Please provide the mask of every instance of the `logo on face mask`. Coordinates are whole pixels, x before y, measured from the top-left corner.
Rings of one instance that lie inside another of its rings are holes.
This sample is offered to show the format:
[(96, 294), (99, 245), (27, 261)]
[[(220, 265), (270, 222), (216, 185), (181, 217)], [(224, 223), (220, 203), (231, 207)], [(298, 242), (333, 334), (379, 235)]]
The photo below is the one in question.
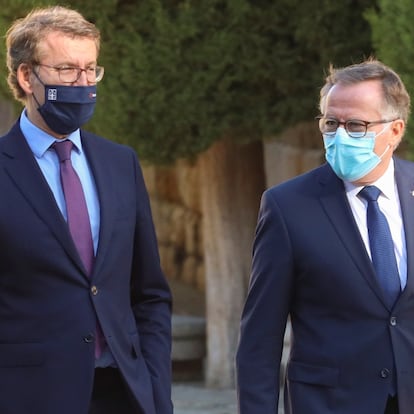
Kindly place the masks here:
[(57, 99), (57, 90), (55, 89), (49, 89), (48, 92), (47, 100), (52, 101), (56, 101)]
[(382, 158), (389, 149), (389, 145), (380, 157), (374, 152), (375, 142), (376, 138), (384, 132), (388, 128), (390, 123), (377, 134), (374, 132), (367, 132), (365, 136), (361, 138), (353, 138), (348, 135), (344, 128), (338, 128), (334, 136), (323, 135), (325, 151), (325, 158), (338, 177), (346, 181), (356, 181), (368, 174), (380, 163)]

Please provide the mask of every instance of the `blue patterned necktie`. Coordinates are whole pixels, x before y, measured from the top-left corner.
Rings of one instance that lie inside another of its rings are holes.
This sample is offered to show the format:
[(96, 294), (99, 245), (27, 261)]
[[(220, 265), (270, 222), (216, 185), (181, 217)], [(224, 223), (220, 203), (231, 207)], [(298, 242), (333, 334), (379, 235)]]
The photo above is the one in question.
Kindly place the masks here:
[(378, 280), (383, 290), (385, 299), (390, 309), (392, 308), (400, 293), (401, 289), (399, 274), (394, 251), (394, 246), (389, 226), (386, 218), (380, 209), (377, 200), (381, 192), (376, 186), (365, 186), (359, 193), (367, 202), (367, 224), (372, 260)]

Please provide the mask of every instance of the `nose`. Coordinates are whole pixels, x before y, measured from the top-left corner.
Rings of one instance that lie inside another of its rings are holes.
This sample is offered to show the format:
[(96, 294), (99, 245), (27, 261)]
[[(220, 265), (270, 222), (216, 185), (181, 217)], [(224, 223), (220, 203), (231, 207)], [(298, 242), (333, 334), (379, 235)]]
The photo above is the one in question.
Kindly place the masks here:
[(89, 84), (88, 80), (87, 79), (86, 71), (85, 69), (81, 69), (79, 76), (79, 77), (75, 83), (76, 85), (81, 86), (88, 86)]

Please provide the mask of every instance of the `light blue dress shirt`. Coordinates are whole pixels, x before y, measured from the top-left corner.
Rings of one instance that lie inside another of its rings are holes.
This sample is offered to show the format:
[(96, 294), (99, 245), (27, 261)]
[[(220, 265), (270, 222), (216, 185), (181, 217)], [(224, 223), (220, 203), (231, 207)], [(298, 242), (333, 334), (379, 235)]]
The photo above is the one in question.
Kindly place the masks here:
[[(67, 213), (65, 200), (60, 178), (60, 170), (59, 161), (56, 153), (50, 146), (58, 140), (33, 124), (28, 118), (25, 109), (20, 116), (20, 127), (25, 138), (34, 155), (39, 166), (54, 195), (58, 206), (64, 218), (67, 222)], [(91, 227), (95, 256), (97, 251), (99, 239), (100, 219), (100, 207), (95, 182), (82, 146), (79, 129), (68, 135), (66, 139), (72, 140), (74, 146), (71, 155), (71, 161), (74, 168), (80, 179), (83, 189), (86, 201)], [(112, 355), (108, 348), (105, 348), (101, 356), (95, 363), (96, 367), (116, 366)]]
[[(56, 152), (50, 148), (53, 143), (58, 140), (33, 124), (28, 118), (24, 109), (20, 118), (20, 127), (27, 142), (32, 151), (39, 166), (54, 195), (58, 206), (65, 220), (67, 220), (67, 214), (65, 201), (60, 178), (60, 168), (58, 158)], [(100, 207), (95, 182), (82, 147), (79, 129), (68, 135), (66, 139), (71, 140), (74, 145), (71, 155), (72, 164), (80, 179), (83, 189), (86, 201), (91, 227), (95, 256), (98, 246), (100, 222)]]

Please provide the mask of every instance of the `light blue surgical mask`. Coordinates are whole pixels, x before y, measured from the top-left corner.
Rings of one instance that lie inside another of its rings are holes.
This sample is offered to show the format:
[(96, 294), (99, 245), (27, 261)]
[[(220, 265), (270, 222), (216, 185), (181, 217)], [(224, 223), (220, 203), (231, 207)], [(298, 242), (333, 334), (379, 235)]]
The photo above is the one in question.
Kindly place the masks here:
[(344, 128), (339, 127), (334, 136), (324, 134), (323, 136), (325, 151), (325, 158), (338, 177), (346, 181), (356, 181), (368, 174), (380, 163), (382, 158), (390, 148), (389, 144), (381, 156), (379, 156), (374, 152), (375, 140), (381, 134), (388, 128), (390, 124), (388, 124), (377, 134), (371, 130), (359, 138), (350, 137)]

